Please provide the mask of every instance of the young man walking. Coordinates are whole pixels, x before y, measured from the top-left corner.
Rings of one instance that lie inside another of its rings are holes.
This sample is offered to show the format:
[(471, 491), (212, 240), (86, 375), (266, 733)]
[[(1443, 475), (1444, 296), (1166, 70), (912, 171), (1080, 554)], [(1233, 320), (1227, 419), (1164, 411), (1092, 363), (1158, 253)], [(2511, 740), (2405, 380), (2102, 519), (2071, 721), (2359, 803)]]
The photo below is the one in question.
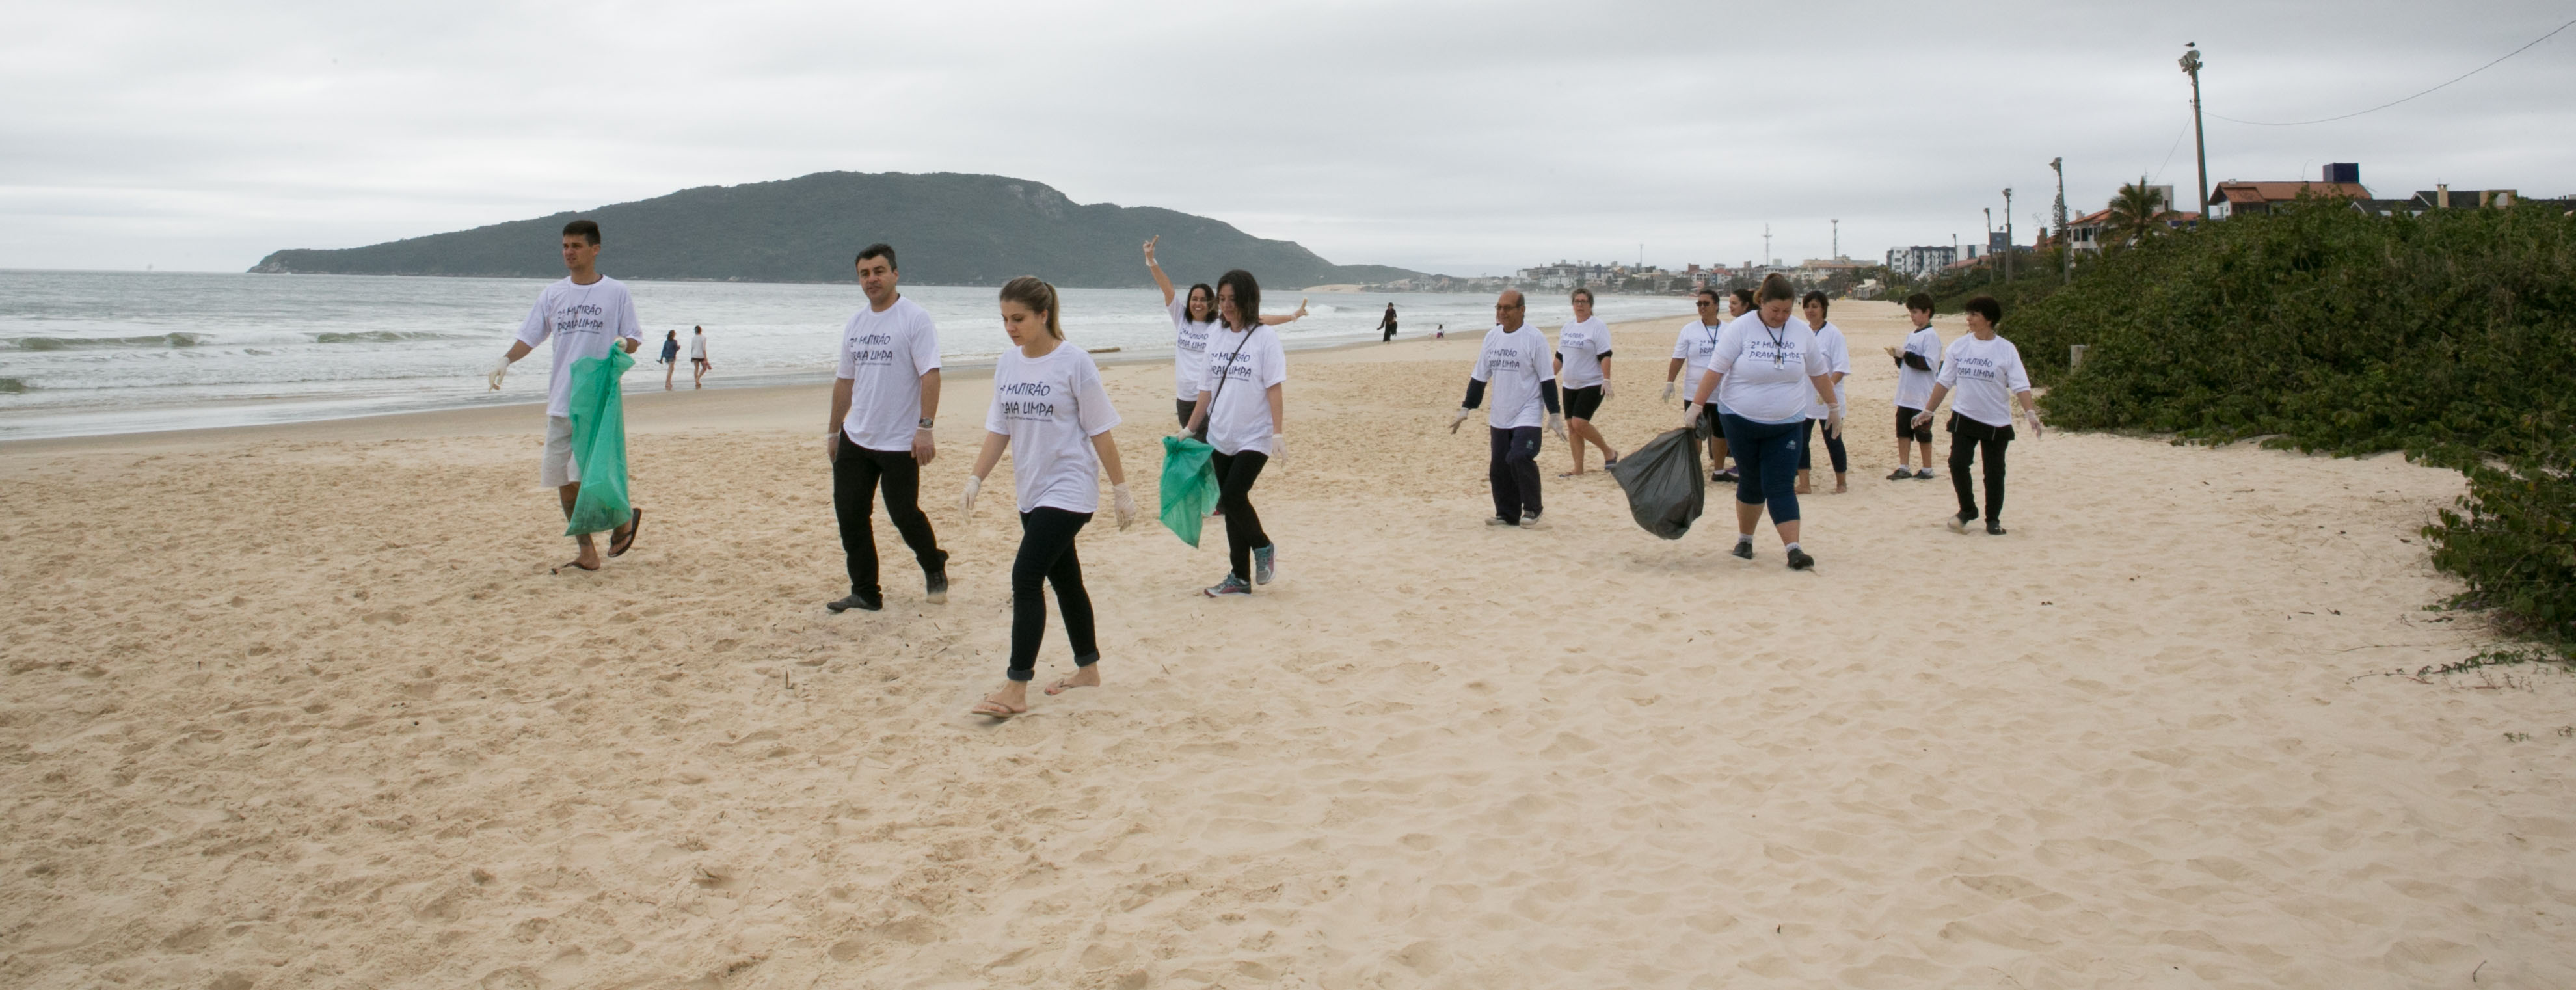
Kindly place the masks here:
[(1497, 324), (1488, 332), (1470, 378), (1464, 400), (1449, 428), (1452, 434), (1481, 403), (1490, 382), (1494, 403), (1489, 413), (1491, 453), (1488, 476), (1497, 513), (1487, 523), (1500, 526), (1537, 526), (1543, 511), (1539, 470), (1535, 462), (1541, 443), (1542, 406), (1546, 428), (1562, 440), (1567, 436), (1545, 335), (1525, 324), (1526, 304), (1521, 292), (1506, 289), (1495, 304)]
[(1980, 513), (1968, 472), (1973, 462), (1982, 457), (1985, 531), (1992, 536), (2007, 534), (2000, 522), (2006, 477), (2006, 449), (2013, 438), (2013, 405), (2016, 400), (2027, 417), (2035, 439), (2044, 432), (2017, 347), (1996, 332), (2003, 311), (1996, 299), (1979, 295), (1964, 303), (1971, 335), (1950, 343), (1927, 403), (1913, 423), (1927, 427), (1943, 399), (1954, 391), (1957, 396), (1947, 427), (1953, 438), (1948, 465), (1960, 509), (1945, 523), (1953, 533), (1964, 533)]
[[(578, 218), (564, 226), (559, 247), (569, 276), (547, 286), (526, 316), (508, 352), (486, 370), (491, 390), (499, 390), (510, 366), (533, 351), (534, 346), (552, 341), (552, 363), (547, 410), (548, 423), (540, 472), (542, 484), (557, 489), (565, 517), (570, 520), (580, 488), (580, 471), (575, 459), (571, 416), (572, 370), (576, 360), (605, 357), (617, 346), (630, 355), (641, 347), (641, 330), (629, 292), (622, 283), (599, 274), (596, 267), (603, 240), (597, 223)], [(577, 534), (578, 558), (556, 569), (599, 570), (603, 562), (591, 533)], [(608, 557), (621, 556), (631, 549), (640, 523), (641, 509), (635, 509), (626, 524), (613, 530)]]
[(925, 572), (926, 601), (943, 604), (947, 596), (946, 552), (940, 549), (929, 521), (918, 505), (920, 469), (936, 457), (933, 429), (940, 391), (940, 360), (934, 323), (925, 310), (899, 295), (895, 249), (879, 242), (860, 251), (855, 261), (856, 276), (869, 304), (847, 322), (841, 340), (826, 444), (833, 475), (834, 504), (850, 585), (850, 595), (826, 604), (834, 614), (853, 608), (874, 612), (884, 607), (871, 517), (880, 484), (888, 516)]

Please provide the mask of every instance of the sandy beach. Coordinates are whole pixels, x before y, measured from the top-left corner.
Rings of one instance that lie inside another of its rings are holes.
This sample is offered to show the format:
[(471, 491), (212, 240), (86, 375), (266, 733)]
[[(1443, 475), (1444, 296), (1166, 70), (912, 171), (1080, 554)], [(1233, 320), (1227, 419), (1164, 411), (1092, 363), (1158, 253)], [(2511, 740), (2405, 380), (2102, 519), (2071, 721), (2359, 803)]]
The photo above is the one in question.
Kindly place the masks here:
[[(1812, 573), (1790, 573), (1766, 523), (1752, 563), (1731, 559), (1726, 504), (1679, 542), (1637, 529), (1607, 474), (1560, 480), (1566, 446), (1546, 441), (1548, 529), (1488, 529), (1482, 416), (1448, 434), (1478, 335), (1291, 353), (1287, 459), (1255, 491), (1283, 576), (1248, 600), (1198, 596), (1225, 569), (1222, 535), (1193, 550), (1147, 519), (1122, 534), (1103, 516), (1081, 538), (1108, 680), (999, 725), (966, 713), (1003, 671), (1016, 526), (1006, 495), (957, 510), (991, 388), (980, 375), (950, 378), (923, 501), (953, 557), (950, 602), (929, 606), (889, 526), (886, 611), (829, 615), (821, 603), (847, 593), (820, 443), (826, 386), (632, 395), (633, 490), (648, 519), (636, 551), (596, 574), (549, 575), (570, 554), (552, 493), (537, 486), (542, 411), (534, 405), (289, 426), (0, 444), (1, 610), (0, 984), (12, 987), (886, 987), (2562, 987), (2576, 985), (2576, 680), (2527, 667), (2410, 678), (2493, 642), (2473, 618), (2426, 610), (2458, 590), (2428, 564), (2418, 529), (2463, 489), (2458, 474), (2404, 463), (2059, 433), (2013, 444), (2008, 537), (1947, 533), (1948, 480), (1889, 482), (1896, 306), (1838, 304), (1852, 346), (1852, 493), (1805, 498)], [(1670, 428), (1678, 410), (1655, 402), (1681, 315), (1617, 328), (1615, 387), (1597, 422), (1624, 450)], [(1168, 364), (1106, 366), (1129, 473), (1149, 502), (1171, 411)], [(1052, 620), (1040, 681), (1071, 669)]]

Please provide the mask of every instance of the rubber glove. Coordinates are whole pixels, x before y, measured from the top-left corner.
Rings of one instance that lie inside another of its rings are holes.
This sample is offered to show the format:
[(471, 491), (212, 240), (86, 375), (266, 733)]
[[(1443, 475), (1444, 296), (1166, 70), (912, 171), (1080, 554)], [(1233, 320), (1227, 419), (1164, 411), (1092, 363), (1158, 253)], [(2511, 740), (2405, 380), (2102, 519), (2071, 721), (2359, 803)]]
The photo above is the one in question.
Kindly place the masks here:
[(1661, 396), (1661, 401), (1671, 401), (1675, 394), (1677, 387), (1675, 381), (1667, 381), (1664, 385)]
[(1456, 414), (1449, 428), (1449, 432), (1456, 433), (1461, 425), (1471, 414), (1472, 410), (1463, 406), (1457, 409)]
[(1918, 413), (1912, 422), (1913, 426), (1919, 428), (1928, 426), (1934, 417), (1934, 412), (1930, 410), (1925, 410)]
[(1547, 417), (1546, 428), (1561, 441), (1565, 441), (1568, 436), (1562, 415), (1557, 413), (1550, 413)]
[(1612, 384), (1606, 377), (1601, 386), (1602, 390), (1602, 397), (1604, 401), (1610, 400), (1613, 396), (1613, 391)]
[(1286, 447), (1284, 434), (1274, 434), (1272, 440), (1272, 450), (1269, 455), (1269, 463), (1284, 467), (1287, 461)]
[(1701, 417), (1701, 406), (1695, 403), (1686, 402), (1680, 424), (1682, 429), (1691, 430), (1696, 428)]
[(1840, 439), (1843, 420), (1843, 409), (1841, 403), (1835, 403), (1830, 407), (1829, 416), (1826, 422), (1825, 429), (1828, 437)]
[(966, 513), (971, 514), (982, 482), (981, 478), (970, 475), (964, 487), (961, 503), (961, 510)]
[(486, 373), (489, 384), (489, 390), (500, 390), (507, 372), (512, 363), (510, 358), (505, 354), (496, 358), (492, 364), (487, 367)]
[(1132, 525), (1138, 513), (1137, 506), (1128, 483), (1118, 483), (1113, 485), (1113, 504), (1119, 530), (1125, 531)]
[(2045, 430), (2038, 413), (2035, 409), (2028, 409), (2026, 414), (2033, 433), (2033, 438), (2037, 439), (2044, 435)]
[(842, 436), (838, 429), (826, 435), (827, 463), (837, 463), (837, 450)]

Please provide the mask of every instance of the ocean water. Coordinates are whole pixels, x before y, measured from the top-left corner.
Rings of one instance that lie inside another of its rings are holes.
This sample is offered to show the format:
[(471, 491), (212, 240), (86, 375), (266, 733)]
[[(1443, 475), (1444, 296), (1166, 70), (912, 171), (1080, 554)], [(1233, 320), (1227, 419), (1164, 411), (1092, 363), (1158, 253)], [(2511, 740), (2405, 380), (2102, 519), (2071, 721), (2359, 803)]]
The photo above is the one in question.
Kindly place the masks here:
[[(524, 361), (499, 393), (488, 391), (480, 369), (504, 348), (544, 284), (541, 280), (183, 273), (0, 271), (0, 440), (298, 421), (542, 400), (547, 376)], [(677, 282), (630, 282), (648, 339), (625, 383), (629, 392), (661, 388), (660, 344), (664, 331), (679, 330), (683, 345), (679, 387), (687, 388), (686, 343), (694, 324), (707, 327), (712, 388), (829, 379), (839, 328), (865, 300), (856, 285)], [(1491, 297), (1479, 294), (1312, 295), (1307, 318), (1279, 329), (1290, 348), (1372, 339), (1385, 304), (1396, 303), (1404, 337), (1416, 336), (1444, 323), (1453, 331), (1482, 332), (1491, 322)], [(1063, 322), (1069, 340), (1090, 349), (1117, 348), (1102, 361), (1169, 356), (1173, 334), (1158, 289), (1063, 289)], [(945, 364), (985, 365), (1007, 347), (992, 287), (903, 286), (904, 295), (929, 310), (939, 326)], [(1598, 314), (1612, 321), (1688, 311), (1686, 299), (1602, 296)], [(1533, 297), (1531, 322), (1552, 327), (1570, 315), (1564, 297)], [(1292, 312), (1300, 293), (1265, 288), (1265, 312)], [(544, 347), (529, 362), (548, 360)]]

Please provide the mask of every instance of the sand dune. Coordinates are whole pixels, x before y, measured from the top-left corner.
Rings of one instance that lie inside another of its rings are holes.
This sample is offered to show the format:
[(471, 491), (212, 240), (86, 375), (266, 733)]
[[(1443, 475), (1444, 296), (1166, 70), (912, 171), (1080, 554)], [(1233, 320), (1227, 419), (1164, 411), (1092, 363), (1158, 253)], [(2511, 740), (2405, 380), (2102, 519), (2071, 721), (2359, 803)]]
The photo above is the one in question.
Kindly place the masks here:
[[(1482, 435), (1444, 432), (1476, 343), (1466, 338), (1294, 355), (1288, 464), (1256, 493), (1282, 554), (1282, 580), (1246, 601), (1197, 597), (1223, 570), (1221, 536), (1194, 551), (1159, 529), (1093, 526), (1081, 547), (1100, 614), (1107, 688), (1039, 699), (1031, 716), (998, 725), (965, 714), (1004, 666), (1014, 519), (993, 499), (969, 519), (954, 506), (989, 390), (953, 380), (925, 501), (954, 556), (952, 601), (936, 607), (891, 563), (885, 613), (825, 613), (842, 589), (815, 389), (636, 396), (634, 488), (649, 520), (638, 550), (597, 575), (549, 576), (570, 552), (532, 462), (540, 439), (533, 407), (273, 429), (0, 446), (0, 553), (9, 578), (1, 701), (0, 982), (15, 987), (2365, 987), (2574, 985), (2576, 684), (2556, 674), (2380, 676), (2459, 659), (2487, 641), (2471, 620), (2424, 610), (2457, 589), (2429, 568), (2414, 530), (2461, 490), (2456, 474), (2405, 465), (2087, 434), (2016, 443), (2009, 537), (1946, 533), (1947, 482), (1889, 482), (1892, 306), (1842, 306), (1854, 349), (1854, 492), (1806, 503), (1816, 573), (1788, 573), (1767, 527), (1752, 564), (1725, 557), (1725, 524), (1667, 543), (1636, 529), (1606, 475), (1557, 482), (1565, 448), (1548, 442), (1550, 530), (1487, 530)], [(1652, 402), (1677, 319), (1622, 328), (1606, 431), (1631, 447), (1675, 417)], [(1149, 479), (1168, 413), (1166, 365), (1109, 368), (1131, 471)], [(1054, 630), (1040, 676), (1070, 665)]]

